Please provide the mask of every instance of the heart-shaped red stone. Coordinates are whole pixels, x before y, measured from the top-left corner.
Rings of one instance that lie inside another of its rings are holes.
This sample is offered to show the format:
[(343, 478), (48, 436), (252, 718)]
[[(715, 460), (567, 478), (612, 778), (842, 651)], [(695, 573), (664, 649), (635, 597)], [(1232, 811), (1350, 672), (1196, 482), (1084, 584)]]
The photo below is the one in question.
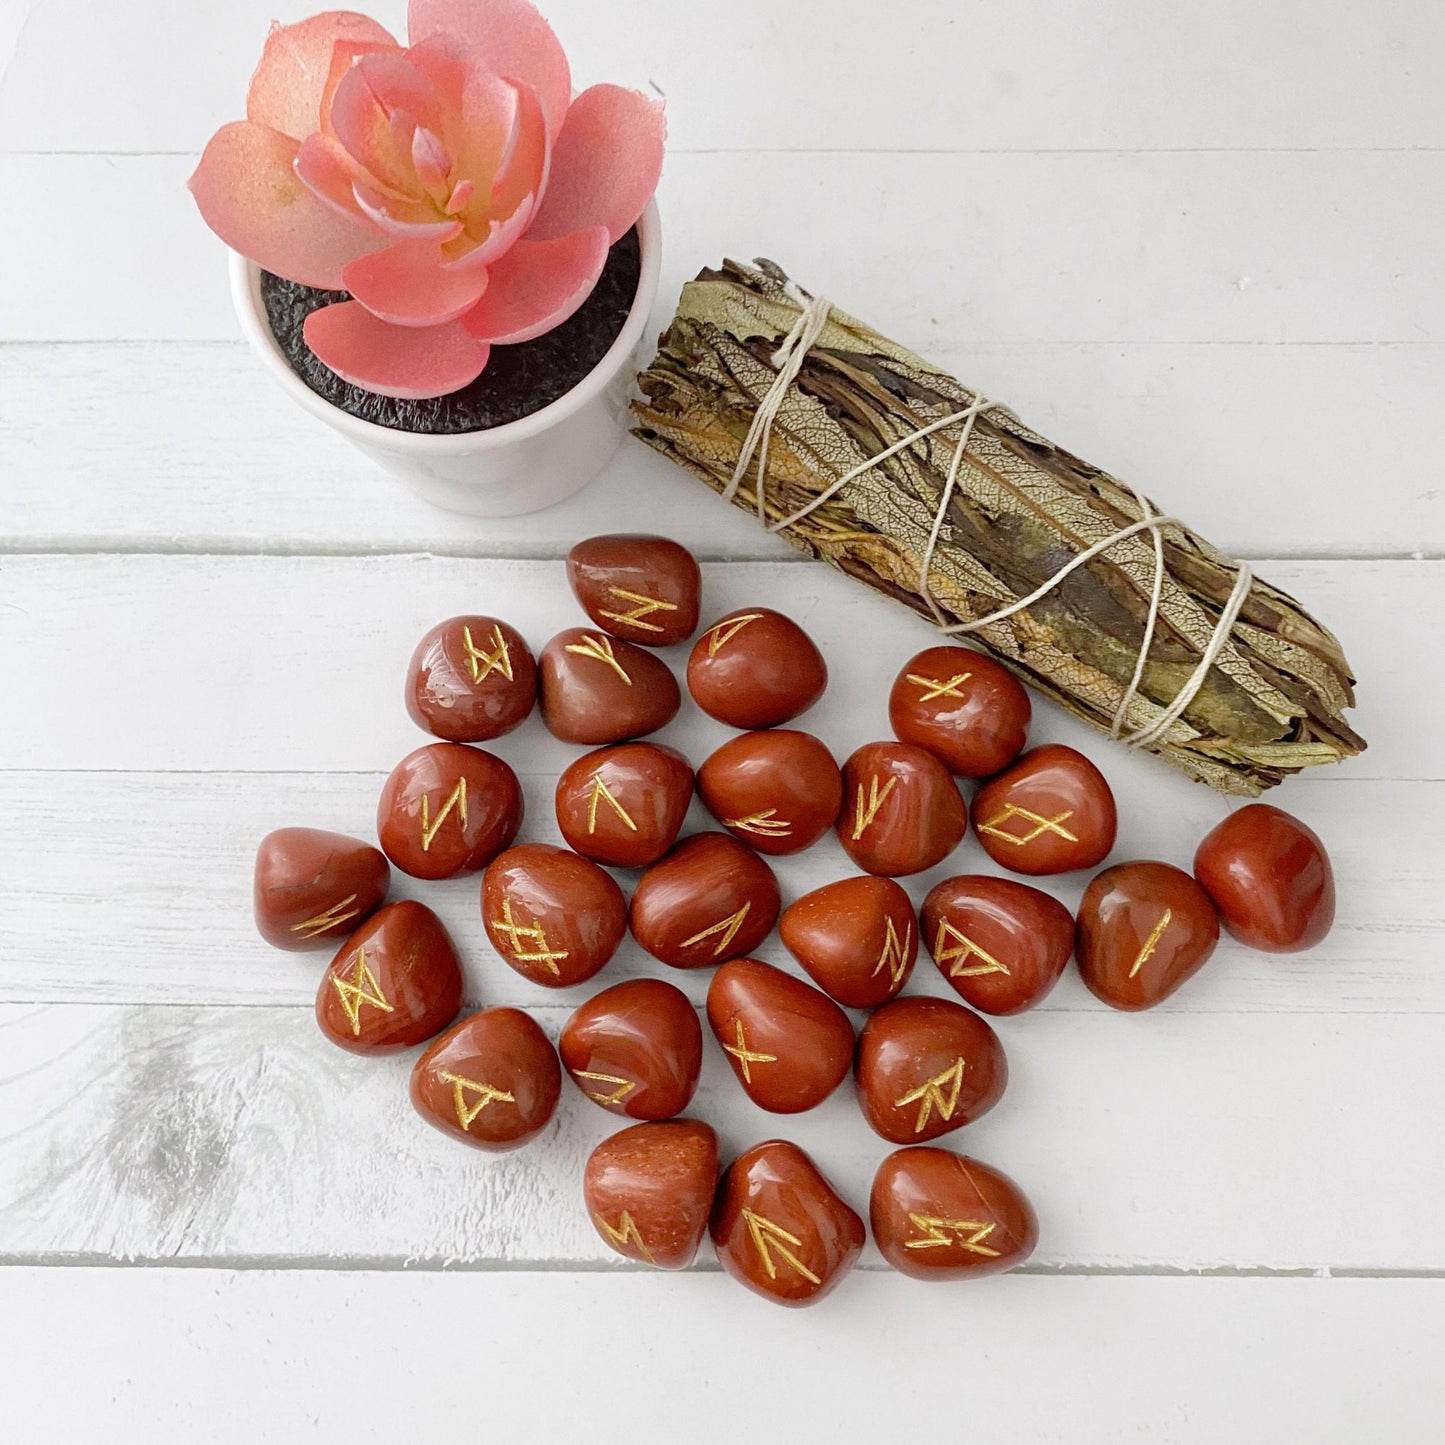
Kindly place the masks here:
[(708, 809), (734, 837), (765, 854), (778, 855), (797, 853), (817, 841), (836, 822), (842, 801), (842, 779), (837, 764), (823, 743), (808, 733), (786, 729), (745, 732), (722, 745), (702, 764), (697, 777), (698, 791)]
[(452, 618), (431, 629), (419, 642), (410, 661), (404, 694), (408, 712), (417, 725), (444, 739), (464, 743), (487, 741), (512, 731), (530, 714), (537, 698), (537, 671), (535, 661), (522, 636), (508, 624), (494, 617), (469, 615)]
[(1018, 756), (1026, 741), (1032, 710), (1026, 690), (1001, 664), (980, 653), (956, 646), (938, 646), (921, 651), (905, 665), (894, 682), (889, 701), (889, 719), (898, 739), (927, 749), (957, 776), (987, 778), (1003, 770)]
[(546, 725), (554, 735), (566, 742), (590, 745), (610, 743), (649, 734), (670, 722), (680, 709), (681, 697), (678, 681), (667, 665), (651, 652), (595, 629), (570, 629), (555, 636), (544, 648), (539, 658), (541, 712)]
[(556, 815), (563, 837), (578, 853), (608, 866), (645, 867), (657, 861), (672, 847), (684, 823), (693, 792), (694, 778), (691, 766), (681, 753), (663, 745), (639, 742), (598, 749), (575, 760), (561, 774), (555, 792)]
[(807, 633), (792, 620), (773, 610), (762, 607), (738, 609), (708, 627), (694, 646), (687, 665), (687, 686), (700, 709), (719, 721), (742, 730), (768, 728), (790, 720), (816, 703), (827, 686), (827, 668), (821, 654)]
[(969, 811), (950, 772), (929, 752), (905, 742), (877, 742), (864, 745), (852, 754), (843, 768), (844, 800), (836, 831), (844, 848), (857, 866), (872, 874), (893, 877), (912, 874), (933, 867), (949, 855), (964, 836)]
[(349, 836), (317, 829), (293, 827), (272, 831), (259, 844), (255, 861), (253, 901), (256, 926), (263, 937), (275, 946), (292, 952), (329, 947), (361, 925), (384, 900), (390, 883), (390, 867), (380, 850)]
[(663, 647), (686, 640), (698, 626), (701, 584), (700, 571), (694, 556), (679, 543), (657, 536), (638, 534), (616, 534), (589, 538), (573, 547), (567, 558), (568, 580), (577, 599), (597, 627), (613, 636), (646, 646)]
[(834, 1000), (848, 1008), (875, 1008), (893, 998), (909, 979), (917, 956), (919, 937), (911, 900), (901, 885), (888, 878), (861, 876), (842, 879), (804, 895), (783, 911), (779, 926), (781, 940), (812, 978)]

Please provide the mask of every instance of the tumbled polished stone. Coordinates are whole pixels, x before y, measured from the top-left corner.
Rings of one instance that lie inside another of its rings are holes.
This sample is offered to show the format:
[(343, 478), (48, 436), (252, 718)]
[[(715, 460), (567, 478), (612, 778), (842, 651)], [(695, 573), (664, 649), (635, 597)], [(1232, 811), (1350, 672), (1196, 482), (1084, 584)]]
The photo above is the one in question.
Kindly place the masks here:
[(982, 779), (999, 773), (1017, 758), (1025, 743), (1031, 716), (1030, 698), (1021, 683), (999, 663), (981, 653), (956, 646), (936, 646), (921, 652), (907, 662), (894, 681), (889, 700), (889, 719), (897, 738), (930, 751), (955, 775)]
[(670, 850), (684, 823), (693, 792), (694, 779), (691, 765), (679, 751), (656, 743), (623, 743), (591, 752), (575, 760), (562, 772), (555, 790), (555, 811), (563, 837), (575, 851), (597, 862), (616, 867), (647, 867)]
[(680, 1119), (631, 1125), (601, 1142), (585, 1165), (583, 1187), (586, 1210), (601, 1239), (616, 1253), (664, 1269), (683, 1269), (692, 1263), (707, 1226), (719, 1174), (718, 1142), (712, 1127), (698, 1120)]
[(981, 875), (963, 875), (940, 882), (926, 896), (921, 913), (924, 942), (941, 974), (966, 1003), (991, 1016), (1014, 1014), (1035, 1006), (1054, 987), (1074, 950), (1074, 917), (1061, 902), (1038, 889), (1013, 880)]
[(523, 637), (507, 623), (493, 617), (468, 615), (452, 618), (431, 629), (417, 645), (409, 665), (404, 692), (407, 709), (416, 724), (443, 739), (463, 743), (487, 741), (512, 731), (530, 714), (537, 698), (537, 665)]
[(1249, 804), (1232, 813), (1205, 837), (1194, 856), (1194, 875), (1215, 904), (1229, 933), (1249, 947), (1270, 952), (1294, 952), (1312, 948), (1329, 933), (1335, 915), (1335, 886), (1329, 857), (1319, 837), (1298, 819), (1268, 804)]
[(687, 665), (687, 686), (700, 709), (719, 721), (742, 730), (767, 728), (789, 721), (815, 704), (827, 686), (827, 668), (820, 652), (805, 632), (794, 621), (768, 608), (742, 608), (715, 622), (695, 643)]
[(256, 926), (263, 937), (275, 946), (292, 952), (334, 947), (338, 940), (357, 929), (384, 900), (390, 883), (390, 867), (380, 850), (346, 835), (312, 828), (290, 827), (271, 832), (258, 845), (254, 873), (253, 903)]
[(1219, 937), (1219, 919), (1208, 895), (1190, 875), (1164, 862), (1138, 861), (1115, 865), (1096, 875), (1084, 892), (1077, 917), (1076, 956), (1081, 977), (1094, 995), (1115, 1008), (1132, 1011), (1150, 1008), (1179, 989), (1212, 956)]
[(697, 777), (698, 792), (708, 809), (734, 837), (765, 854), (782, 855), (799, 852), (814, 843), (835, 824), (842, 802), (842, 781), (839, 769), (826, 745), (808, 733), (782, 728), (742, 733), (722, 745), (702, 764)]
[(535, 1021), (527, 1013), (515, 1008), (492, 1008), (464, 1018), (431, 1044), (414, 1066), (409, 1086), (412, 1104), (427, 1122), (451, 1137), (483, 1150), (499, 1152), (517, 1148), (539, 1135), (553, 1116), (561, 1090), (561, 1073), (555, 1049)]
[(686, 839), (645, 873), (635, 889), (630, 906), (630, 925), (637, 942), (657, 959), (676, 968), (709, 967), (749, 953), (771, 933), (782, 907), (778, 882), (769, 865), (752, 850), (724, 833), (701, 833)]
[(543, 844), (524, 844), (502, 853), (487, 866), (481, 889), (482, 920), (489, 939), (504, 961), (529, 980), (547, 987), (566, 987), (592, 978), (610, 960), (627, 931), (627, 903), (620, 886), (602, 868), (567, 849)]
[(877, 1133), (895, 1143), (923, 1143), (975, 1121), (995, 1105), (1004, 1092), (1008, 1071), (1002, 1047), (990, 1024), (976, 1014), (952, 1001), (930, 997), (912, 996), (894, 1000), (874, 1013), (865, 1024), (858, 1042), (856, 1076), (859, 1099), (864, 1115)]
[(1064, 745), (1050, 744), (1026, 752), (1011, 769), (983, 785), (973, 799), (972, 812), (977, 838), (992, 859), (1009, 870), (1029, 875), (1045, 875), (1097, 866), (1113, 848), (1118, 820), (1111, 788), (1097, 768), (1079, 752)]
[(712, 977), (707, 996), (708, 1022), (745, 1092), (760, 1107), (775, 1113), (799, 1113), (815, 1107), (836, 1089), (849, 1072), (855, 1043), (852, 1024), (839, 1006), (818, 989), (764, 962), (743, 958), (724, 963)]
[(567, 557), (567, 577), (577, 599), (594, 624), (610, 635), (647, 646), (660, 647), (682, 642), (692, 635), (698, 624), (701, 584), (700, 571), (694, 556), (679, 543), (657, 536), (638, 534), (618, 534), (593, 537), (575, 545)]
[(607, 1111), (641, 1120), (669, 1119), (688, 1107), (696, 1088), (702, 1059), (702, 1033), (696, 1010), (679, 988), (660, 979), (630, 979), (603, 990), (574, 1011), (562, 1031), (559, 1046), (563, 1064), (576, 1085), (589, 1098)]
[(793, 1142), (770, 1139), (740, 1154), (722, 1175), (712, 1212), (709, 1229), (719, 1261), (730, 1275), (752, 1291), (783, 1306), (800, 1307), (816, 1303), (833, 1290), (860, 1255), (866, 1236), (862, 1218), (844, 1202), (808, 1155)]
[(1038, 1222), (1031, 1204), (1011, 1178), (977, 1160), (941, 1148), (924, 1146), (903, 1148), (888, 1156), (877, 1170), (870, 1197), (870, 1225), (881, 1254), (897, 1271), (920, 1280), (942, 1280), (980, 1277), (1010, 1270), (1028, 1259), (1037, 1244)]
[(870, 875), (842, 879), (804, 895), (784, 910), (779, 925), (781, 940), (817, 984), (833, 999), (848, 1008), (875, 1008), (895, 996), (909, 979), (916, 960), (919, 940), (914, 911), (908, 893), (895, 881)]
[(905, 876), (931, 868), (950, 854), (966, 833), (968, 809), (951, 774), (933, 755), (914, 745), (897, 742), (876, 742), (863, 745), (849, 757), (843, 769), (844, 801), (836, 829), (842, 845), (857, 866), (869, 873), (890, 877)]
[(682, 700), (678, 683), (670, 668), (651, 652), (594, 629), (570, 629), (549, 640), (539, 658), (541, 712), (547, 728), (562, 741), (594, 746), (639, 737), (663, 727), (676, 716)]
[(317, 989), (316, 1016), (321, 1030), (334, 1044), (362, 1055), (392, 1053), (426, 1041), (450, 1023), (460, 1008), (464, 981), (459, 960), (444, 926), (428, 907), (406, 899), (383, 907), (352, 935), (329, 964)]

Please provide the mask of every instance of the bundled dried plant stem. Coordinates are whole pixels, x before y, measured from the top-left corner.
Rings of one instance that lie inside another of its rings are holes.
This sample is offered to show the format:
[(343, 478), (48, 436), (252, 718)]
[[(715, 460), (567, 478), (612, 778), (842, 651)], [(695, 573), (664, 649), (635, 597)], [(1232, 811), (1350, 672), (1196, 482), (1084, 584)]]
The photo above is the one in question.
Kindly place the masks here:
[[(977, 404), (979, 394), (836, 308), (828, 311), (766, 434), (733, 484), (758, 408), (777, 382), (781, 343), (798, 324), (806, 298), (777, 267), (727, 262), (687, 285), (654, 363), (641, 375), (636, 434), (805, 550), (941, 625), (973, 624), (1048, 584), (1070, 560), (1146, 516), (1134, 489), (1064, 451), (997, 405), (916, 438), (818, 501), (841, 478), (931, 424)], [(970, 636), (1033, 686), (1104, 731), (1148, 733), (1190, 683), (1217, 629), (1223, 644), (1178, 717), (1145, 747), (1222, 793), (1254, 796), (1295, 771), (1355, 755), (1366, 746), (1341, 715), (1353, 702), (1351, 670), (1336, 639), (1291, 597), (1256, 578), (1228, 631), (1220, 624), (1239, 572), (1234, 564), (1178, 521), (1160, 524), (1163, 564), (1156, 622), (1135, 687), (1136, 665), (1147, 638), (1156, 578), (1155, 542), (1147, 529), (1119, 539), (1011, 616), (985, 624)]]

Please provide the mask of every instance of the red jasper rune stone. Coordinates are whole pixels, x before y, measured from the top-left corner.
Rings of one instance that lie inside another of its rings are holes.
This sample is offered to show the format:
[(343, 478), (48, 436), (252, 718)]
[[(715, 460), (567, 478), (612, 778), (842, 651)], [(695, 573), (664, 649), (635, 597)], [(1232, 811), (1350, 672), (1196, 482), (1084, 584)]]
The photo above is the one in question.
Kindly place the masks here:
[(405, 757), (388, 777), (379, 801), (377, 825), (380, 844), (393, 865), (418, 878), (441, 879), (478, 871), (515, 840), (523, 819), (523, 798), (516, 774), (506, 762), (485, 750), (444, 741), (419, 748)]
[(847, 761), (843, 770), (844, 806), (836, 827), (842, 846), (859, 868), (877, 875), (893, 877), (921, 872), (941, 862), (959, 844), (967, 828), (968, 809), (951, 774), (933, 755), (908, 743), (874, 742), (857, 749)]
[(652, 733), (674, 719), (680, 707), (681, 695), (676, 676), (654, 653), (593, 629), (571, 629), (560, 633), (545, 645), (539, 660), (541, 712), (547, 728), (562, 741), (591, 745), (611, 743)]
[(898, 739), (931, 751), (954, 774), (971, 778), (991, 777), (1011, 764), (1025, 745), (1032, 708), (1025, 688), (1002, 665), (982, 654), (962, 647), (940, 646), (921, 651), (905, 665), (894, 682), (889, 701), (890, 722)]
[(1268, 804), (1250, 804), (1236, 810), (1212, 830), (1198, 847), (1194, 862), (1194, 876), (1213, 900), (1230, 934), (1249, 947), (1270, 952), (1293, 952), (1312, 948), (1329, 933), (1335, 914), (1335, 886), (1329, 857), (1319, 837), (1298, 819)]
[(647, 646), (660, 647), (683, 642), (697, 629), (701, 584), (699, 564), (688, 550), (676, 542), (655, 535), (619, 534), (589, 538), (573, 547), (567, 558), (568, 580), (578, 600), (594, 624), (610, 635)]
[(875, 1008), (895, 996), (909, 979), (917, 957), (918, 934), (911, 900), (903, 887), (891, 879), (863, 876), (841, 879), (802, 896), (783, 912), (779, 926), (781, 940), (817, 984), (838, 1003), (850, 1008)]
[(579, 853), (604, 865), (623, 867), (647, 867), (671, 849), (683, 825), (693, 793), (693, 771), (686, 758), (674, 749), (658, 744), (638, 742), (617, 745), (587, 753), (570, 764), (560, 776), (554, 797), (559, 828), (569, 845)]
[(1030, 750), (1007, 772), (985, 784), (973, 799), (974, 827), (980, 842), (993, 861), (1013, 871), (1030, 875), (1044, 875), (1097, 866), (1113, 847), (1117, 823), (1115, 803), (1107, 781), (1089, 760), (1072, 748), (1053, 744)]
[(810, 708), (821, 696), (827, 684), (827, 669), (820, 651), (800, 626), (781, 614), (766, 608), (744, 608), (729, 614), (711, 626), (695, 643), (687, 665), (687, 686), (699, 707), (718, 721), (743, 730), (767, 728), (788, 721)]
[(920, 1280), (941, 1280), (980, 1277), (1013, 1269), (1031, 1256), (1038, 1239), (1038, 1223), (1032, 1206), (1012, 1179), (977, 1160), (935, 1147), (910, 1147), (889, 1155), (878, 1169), (870, 1196), (870, 1224), (881, 1254), (897, 1271)]
[(316, 1017), (323, 1034), (340, 1047), (361, 1054), (389, 1054), (424, 1042), (450, 1023), (460, 1009), (463, 987), (462, 968), (446, 930), (433, 912), (420, 903), (408, 900), (387, 905), (371, 917), (338, 952), (322, 976), (316, 999)]
[(730, 1275), (752, 1291), (783, 1306), (798, 1307), (814, 1304), (833, 1290), (860, 1255), (866, 1236), (862, 1218), (842, 1200), (805, 1151), (788, 1141), (772, 1140), (754, 1146), (734, 1160), (722, 1177), (712, 1211), (709, 1230), (720, 1262)]
[(499, 1152), (517, 1148), (537, 1136), (552, 1118), (560, 1095), (561, 1073), (556, 1053), (543, 1031), (529, 1015), (515, 1008), (492, 1008), (461, 1020), (433, 1043), (418, 1060), (411, 1075), (410, 1094), (413, 1105), (427, 1122), (451, 1137), (483, 1150)]
[(799, 852), (818, 840), (835, 824), (842, 801), (842, 780), (838, 766), (824, 744), (809, 734), (785, 728), (742, 733), (721, 746), (704, 762), (698, 773), (698, 790), (707, 808), (734, 837), (765, 854), (782, 855)]
[(624, 894), (614, 879), (597, 865), (568, 850), (544, 844), (527, 844), (507, 850), (492, 861), (484, 875), (481, 893), (482, 918), (489, 940), (505, 962), (529, 980), (547, 987), (566, 987), (590, 979), (607, 964), (627, 931), (627, 906)]
[(255, 862), (253, 903), (256, 926), (263, 937), (275, 946), (292, 952), (333, 946), (338, 939), (355, 930), (384, 901), (390, 882), (390, 867), (381, 851), (349, 836), (323, 830), (293, 827), (270, 832), (259, 845)]
[(634, 1124), (603, 1141), (592, 1153), (585, 1166), (583, 1188), (587, 1211), (601, 1239), (618, 1254), (665, 1269), (682, 1269), (692, 1263), (706, 1229), (719, 1174), (718, 1144), (714, 1131), (705, 1123), (688, 1119)]
[(404, 694), (408, 712), (417, 725), (446, 740), (465, 743), (490, 740), (513, 730), (531, 713), (537, 697), (537, 668), (523, 637), (508, 624), (492, 617), (468, 615), (452, 618), (431, 629), (417, 645), (409, 665)]

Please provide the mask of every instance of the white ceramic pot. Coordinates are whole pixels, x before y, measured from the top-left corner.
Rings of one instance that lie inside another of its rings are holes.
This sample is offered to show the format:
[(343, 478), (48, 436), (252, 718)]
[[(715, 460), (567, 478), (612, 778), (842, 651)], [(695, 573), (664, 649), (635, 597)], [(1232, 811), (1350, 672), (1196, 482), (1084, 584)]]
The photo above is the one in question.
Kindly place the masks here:
[(526, 417), (491, 429), (451, 435), (435, 435), (391, 429), (350, 415), (319, 396), (292, 370), (268, 324), (260, 292), (261, 268), (234, 251), (231, 257), (231, 293), (244, 334), (276, 380), (302, 408), (323, 421), (430, 502), (450, 510), (484, 516), (508, 516), (539, 510), (578, 493), (609, 461), (628, 427), (628, 408), (640, 350), (657, 289), (660, 263), (660, 223), (654, 201), (639, 220), (641, 270), (637, 293), (622, 330), (595, 368), (565, 395)]

